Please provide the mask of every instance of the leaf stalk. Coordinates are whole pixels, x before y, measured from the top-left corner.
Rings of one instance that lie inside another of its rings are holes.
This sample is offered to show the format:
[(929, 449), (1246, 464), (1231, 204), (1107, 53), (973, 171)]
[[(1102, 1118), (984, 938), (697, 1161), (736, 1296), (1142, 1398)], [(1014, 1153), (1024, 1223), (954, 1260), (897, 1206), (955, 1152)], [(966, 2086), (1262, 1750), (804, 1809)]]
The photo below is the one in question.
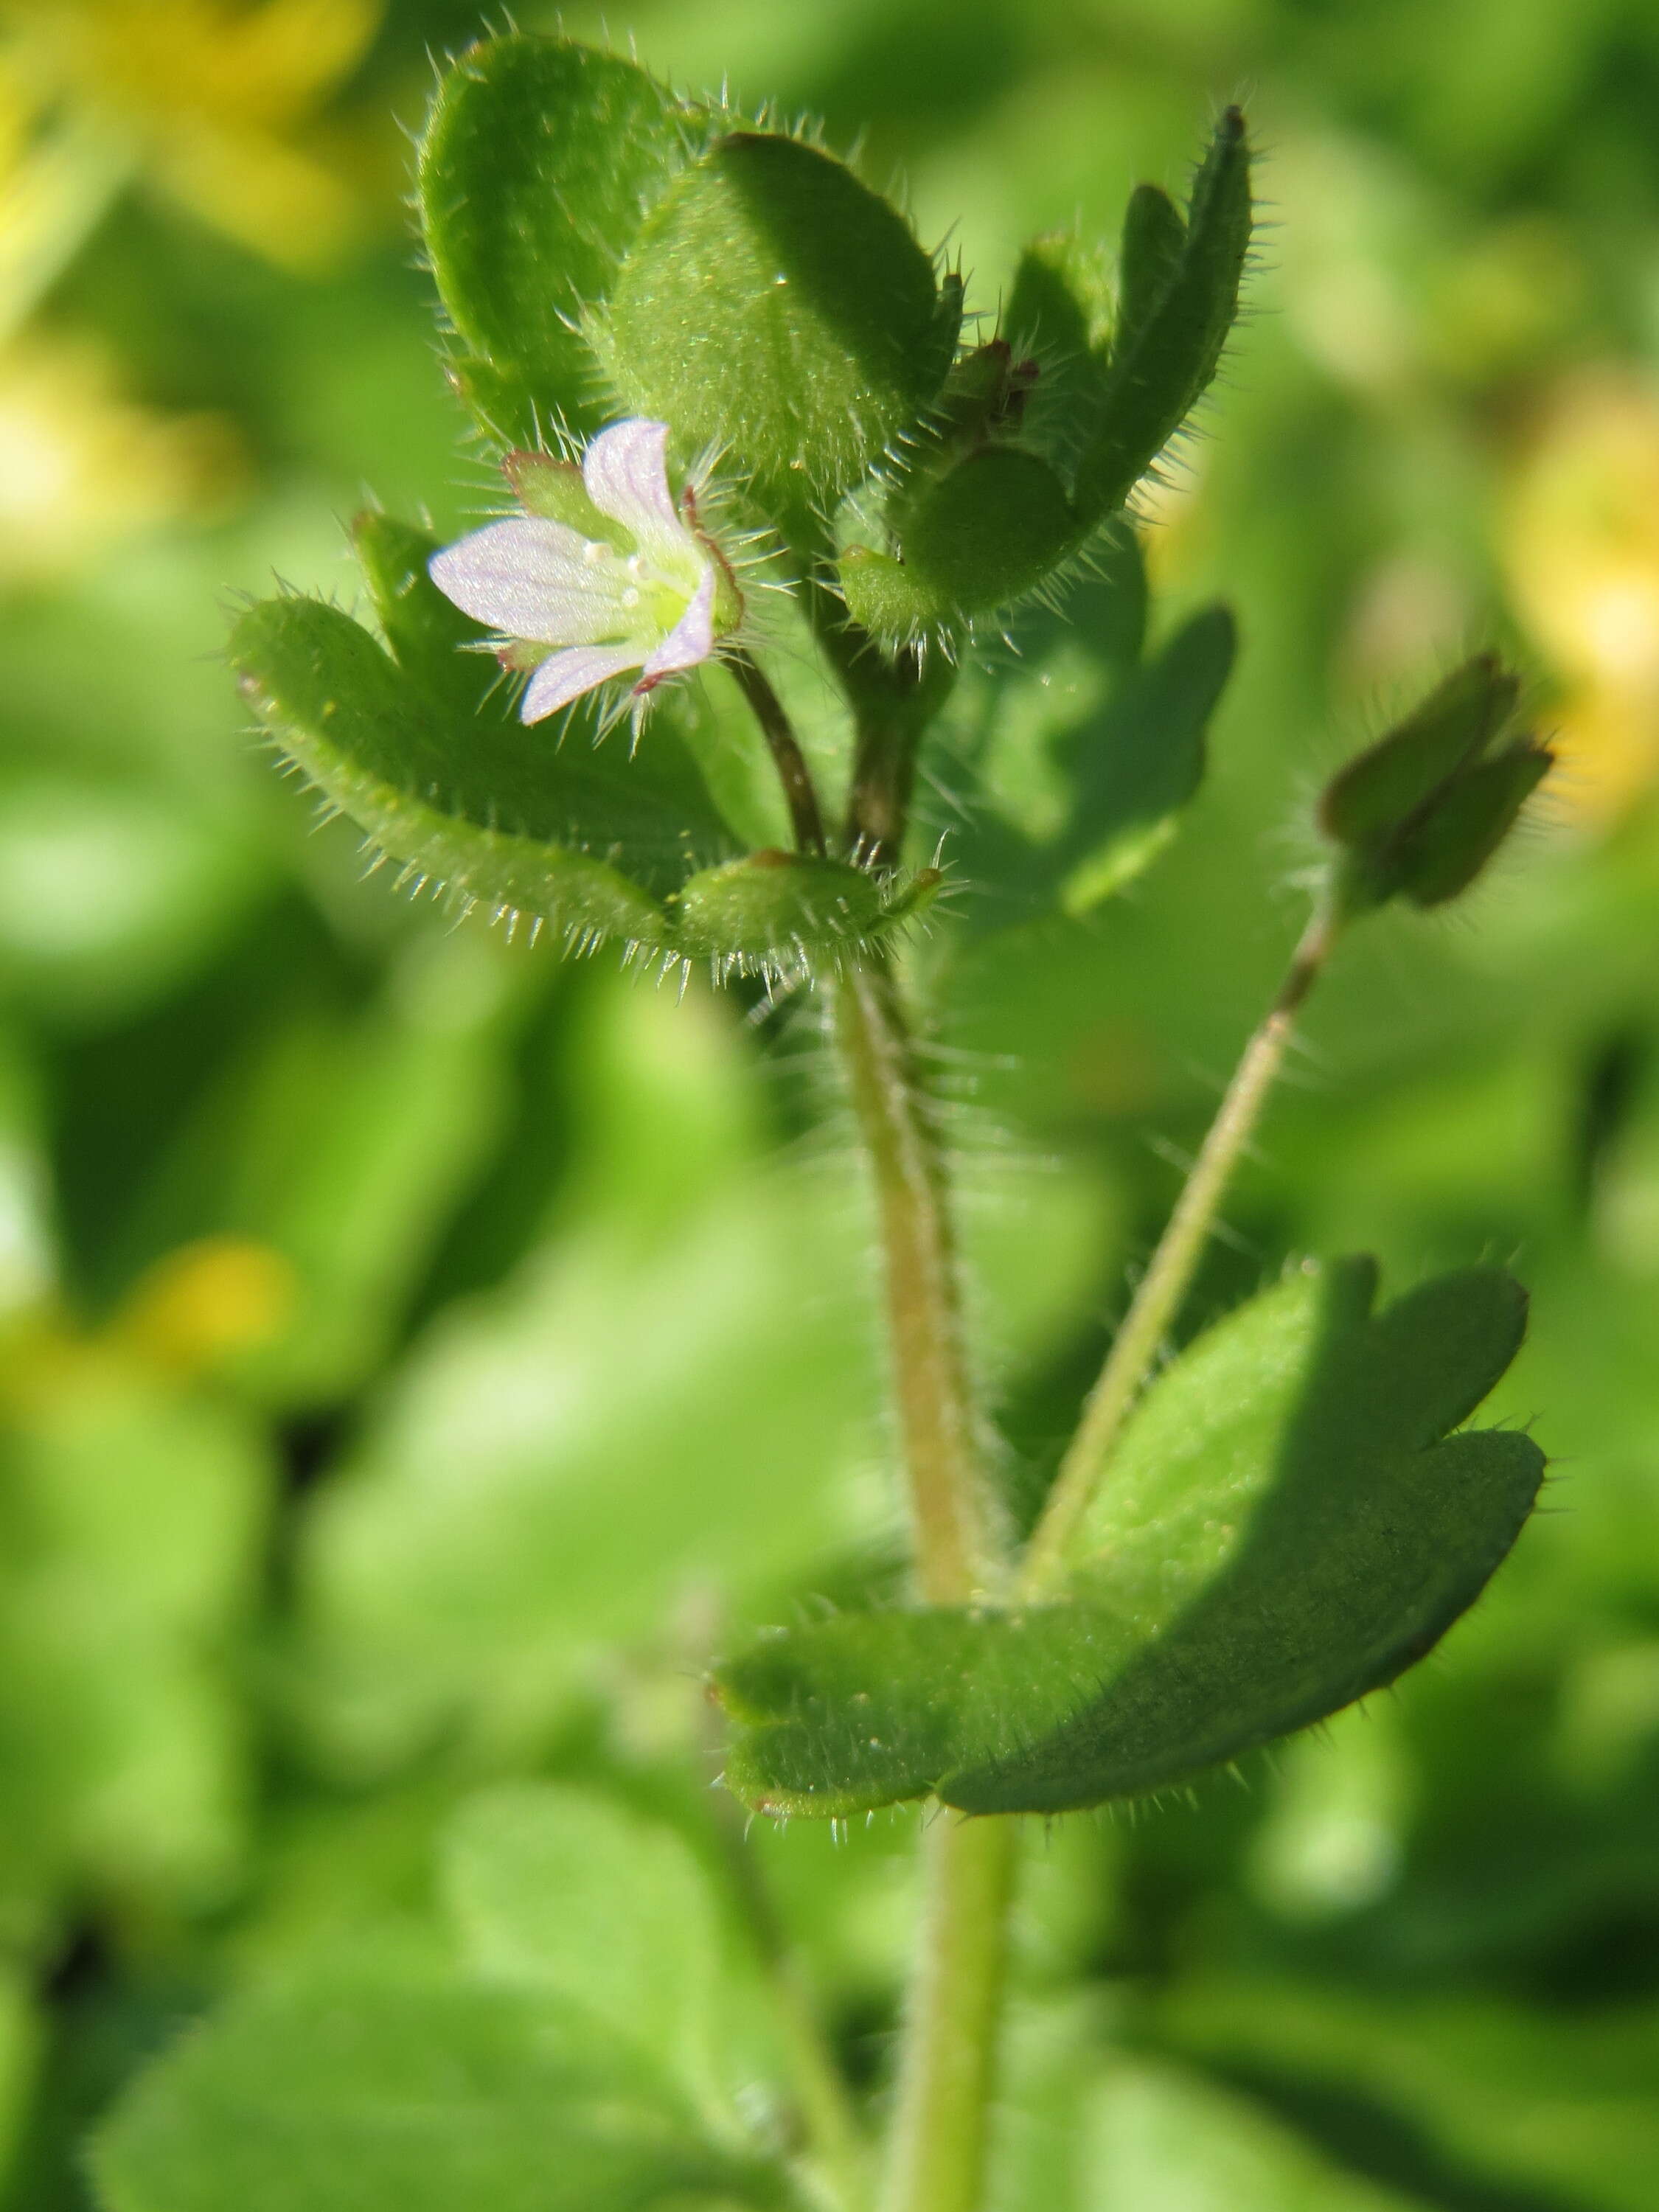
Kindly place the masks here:
[(1232, 1176), (1276, 1079), (1298, 1014), (1325, 965), (1340, 925), (1328, 888), (1320, 896), (1272, 1005), (1246, 1047), (1170, 1218), (1115, 1337), (1026, 1551), (1018, 1579), (1021, 1595), (1036, 1598), (1048, 1594), (1064, 1575), (1070, 1551), (1129, 1415), (1135, 1406), (1192, 1282)]

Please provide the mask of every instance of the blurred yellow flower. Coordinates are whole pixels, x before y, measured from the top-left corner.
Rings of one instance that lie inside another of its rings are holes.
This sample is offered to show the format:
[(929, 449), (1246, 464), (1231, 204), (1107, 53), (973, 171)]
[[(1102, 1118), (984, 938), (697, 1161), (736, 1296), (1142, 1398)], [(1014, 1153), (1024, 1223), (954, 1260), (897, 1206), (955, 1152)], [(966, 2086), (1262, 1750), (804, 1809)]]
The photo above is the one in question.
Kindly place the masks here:
[(384, 13), (385, 0), (0, 0), (0, 100), (22, 101), (36, 116), (43, 137), (39, 159), (59, 157), (67, 134), (76, 160), (144, 174), (204, 220), (279, 264), (313, 267), (349, 239), (362, 220), (356, 197), (343, 179), (302, 141), (299, 127), (362, 57)]
[(239, 442), (229, 423), (210, 415), (166, 415), (140, 405), (125, 393), (109, 356), (94, 341), (28, 336), (0, 350), (0, 588), (55, 576), (100, 556), (148, 529), (222, 509), (240, 483), (244, 464)]
[(1564, 683), (1558, 730), (1563, 763), (1557, 787), (1565, 806), (1589, 822), (1610, 821), (1659, 779), (1659, 392), (1630, 372), (1610, 368), (1578, 374), (1557, 388), (1537, 422), (1507, 490), (1500, 518), (1499, 549), (1518, 611)]
[(135, 1284), (111, 1326), (108, 1340), (135, 1355), (145, 1367), (185, 1377), (214, 1370), (239, 1355), (271, 1343), (291, 1321), (299, 1290), (293, 1264), (268, 1244), (224, 1234), (201, 1239), (168, 1252)]

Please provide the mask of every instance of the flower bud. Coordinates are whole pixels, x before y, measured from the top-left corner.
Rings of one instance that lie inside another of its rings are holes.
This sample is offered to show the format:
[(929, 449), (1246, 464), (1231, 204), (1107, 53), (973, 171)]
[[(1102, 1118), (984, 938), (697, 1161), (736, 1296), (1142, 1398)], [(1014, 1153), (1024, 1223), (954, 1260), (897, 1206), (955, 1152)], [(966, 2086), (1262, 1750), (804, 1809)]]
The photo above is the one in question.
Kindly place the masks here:
[(1318, 806), (1320, 827), (1344, 850), (1340, 893), (1342, 909), (1354, 915), (1402, 895), (1424, 908), (1443, 903), (1467, 889), (1506, 837), (1525, 801), (1553, 763), (1550, 750), (1530, 733), (1504, 737), (1518, 701), (1519, 681), (1488, 653), (1473, 657), (1445, 678), (1410, 714), (1346, 766), (1327, 787)]

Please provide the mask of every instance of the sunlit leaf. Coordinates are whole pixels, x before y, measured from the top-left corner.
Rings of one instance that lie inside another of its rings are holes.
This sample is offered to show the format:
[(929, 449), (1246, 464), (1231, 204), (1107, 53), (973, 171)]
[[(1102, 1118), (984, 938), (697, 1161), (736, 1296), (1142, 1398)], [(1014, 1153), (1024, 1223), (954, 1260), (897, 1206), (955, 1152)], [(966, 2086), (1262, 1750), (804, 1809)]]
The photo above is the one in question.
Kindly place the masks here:
[(682, 172), (647, 217), (590, 331), (625, 408), (671, 422), (688, 459), (712, 443), (739, 470), (755, 474), (776, 507), (791, 514), (859, 481), (936, 395), (951, 362), (956, 320), (942, 307), (930, 261), (902, 216), (834, 158), (791, 137), (741, 131), (724, 137), (697, 164)]
[(696, 112), (623, 58), (561, 40), (517, 36), (486, 40), (464, 52), (445, 76), (422, 143), (419, 176), (422, 221), (434, 274), (461, 346), (457, 380), (470, 403), (505, 445), (539, 445), (561, 421), (580, 434), (597, 430), (609, 414), (590, 352), (573, 325), (583, 310), (603, 298), (652, 198), (663, 191), (699, 122)]

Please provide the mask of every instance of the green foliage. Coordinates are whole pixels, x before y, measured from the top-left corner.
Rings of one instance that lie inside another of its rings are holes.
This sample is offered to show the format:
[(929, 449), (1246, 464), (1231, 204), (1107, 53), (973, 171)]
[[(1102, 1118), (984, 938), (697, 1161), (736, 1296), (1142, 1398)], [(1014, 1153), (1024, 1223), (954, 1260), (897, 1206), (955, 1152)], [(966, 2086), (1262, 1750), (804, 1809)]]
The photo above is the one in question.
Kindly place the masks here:
[(1401, 895), (1424, 908), (1443, 903), (1467, 889), (1503, 843), (1525, 802), (1553, 764), (1551, 751), (1529, 735), (1504, 738), (1518, 700), (1520, 683), (1490, 654), (1480, 654), (1452, 671), (1416, 709), (1345, 768), (1326, 789), (1320, 805), (1320, 826), (1344, 851), (1340, 897), (1349, 911), (1362, 911)]
[(1149, 2203), (1178, 2203), (1185, 2212), (1419, 2212), (1422, 2201), (1343, 2171), (1267, 2111), (1194, 2073), (1136, 2054), (1112, 2052), (1103, 2081), (1085, 2102), (1082, 2114), (1084, 2191), (1080, 2201), (1092, 2212), (1133, 2212)]
[[(535, 1742), (571, 1708), (596, 1649), (653, 1645), (689, 1587), (716, 1587), (748, 1618), (848, 1544), (870, 1551), (885, 1542), (885, 1499), (855, 1480), (879, 1421), (882, 1380), (867, 1322), (869, 1209), (849, 1162), (772, 1160), (750, 1096), (756, 1074), (731, 1026), (698, 997), (638, 991), (600, 997), (571, 1039), (575, 1066), (556, 1106), (575, 1212), (530, 1228), (521, 1261), (480, 1296), (445, 1313), (416, 1346), (295, 1529), (295, 1626), (310, 1741), (349, 1777), (386, 1771), (439, 1735), (483, 1747)], [(1101, 1231), (1100, 1202), (1088, 1176), (1073, 1169), (1019, 1178), (1016, 1206), (988, 1201), (970, 1217), (968, 1261), (980, 1294), (980, 1340), (1012, 1375), (1038, 1364), (1091, 1266)]]
[(10, 1413), (1, 1437), (0, 1765), (7, 1774), (9, 1813), (0, 1845), (0, 1937), (32, 1942), (68, 1898), (85, 1894), (163, 1906), (214, 1894), (239, 1863), (252, 1753), (241, 1712), (222, 1670), (221, 1648), (250, 1597), (269, 1500), (270, 1469), (264, 1440), (239, 1413), (110, 1362), (70, 1368), (51, 1386), (52, 1350), (40, 1355), (47, 1385), (36, 1403)]
[(109, 2212), (452, 2212), (462, 2203), (483, 2203), (515, 2212), (681, 2212), (704, 2203), (767, 2208), (790, 2201), (781, 2176), (705, 2136), (658, 2073), (629, 2045), (608, 2037), (593, 2017), (534, 1992), (435, 1974), (342, 1972), (252, 1996), (149, 2071), (99, 2141), (94, 2171)]
[(1581, 2205), (1598, 2212), (1645, 2212), (1659, 2142), (1651, 2082), (1659, 2057), (1659, 2021), (1645, 2005), (1591, 2018), (1541, 2010), (1532, 2015), (1482, 1996), (1369, 1991), (1363, 1996), (1311, 1978), (1239, 1977), (1196, 1980), (1160, 2017), (1159, 2040), (1201, 2063), (1236, 2075), (1291, 2111), (1345, 2101), (1368, 2112), (1376, 2138), (1418, 2145), (1415, 2157), (1398, 2160), (1416, 2179), (1453, 2171), (1495, 2203)]
[(1147, 1392), (1079, 1540), (1066, 1600), (1052, 1605), (856, 1614), (775, 1636), (719, 1670), (719, 1692), (747, 1730), (727, 1771), (740, 1796), (768, 1809), (840, 1814), (929, 1791), (968, 1812), (1056, 1811), (1164, 1787), (1316, 1719), (1386, 1684), (1434, 1644), (1485, 1585), (1531, 1510), (1544, 1461), (1529, 1438), (1504, 1431), (1455, 1434), (1511, 1360), (1524, 1327), (1522, 1295), (1505, 1276), (1476, 1270), (1437, 1279), (1374, 1317), (1375, 1267), (1357, 1261), (1294, 1277), (1211, 1331)]
[(1109, 515), (1127, 499), (1208, 388), (1235, 319), (1251, 233), (1250, 155), (1242, 112), (1232, 107), (1224, 113), (1194, 180), (1184, 217), (1156, 187), (1143, 186), (1131, 198), (1121, 243), (1118, 313), (1100, 394), (1101, 426), (1080, 460), (1073, 497), (1079, 514), (1088, 522)]
[(1064, 617), (1027, 627), (1018, 659), (965, 676), (947, 725), (975, 803), (965, 814), (928, 816), (929, 832), (945, 832), (949, 859), (976, 888), (968, 920), (982, 933), (1063, 915), (1081, 917), (1131, 883), (1164, 852), (1204, 778), (1207, 731), (1231, 672), (1237, 641), (1231, 616), (1218, 605), (1195, 613), (1156, 650), (1145, 651), (1146, 590), (1138, 548), (1127, 535), (1108, 543), (1099, 573), (1069, 596)]
[(427, 249), (445, 308), (462, 348), (454, 372), (468, 402), (502, 445), (538, 446), (558, 424), (590, 435), (608, 416), (588, 349), (574, 326), (580, 313), (605, 296), (653, 198), (663, 192), (703, 120), (632, 63), (570, 41), (516, 36), (486, 40), (469, 50), (446, 74), (422, 142), (418, 188)]
[(511, 1785), (469, 1801), (447, 1834), (444, 1887), (471, 1965), (495, 1981), (550, 1992), (590, 2014), (620, 2039), (636, 2043), (694, 2089), (705, 2089), (724, 1992), (723, 1936), (705, 1874), (684, 1841), (667, 1826), (631, 1814), (599, 1792), (553, 1785)]
[(890, 647), (902, 646), (1024, 596), (1076, 548), (1079, 532), (1064, 489), (1052, 469), (1037, 456), (1010, 447), (989, 447), (964, 459), (912, 496), (902, 528), (902, 558), (860, 546), (849, 547), (839, 564), (842, 586), (852, 618)]
[(276, 741), (330, 802), (359, 823), (374, 847), (411, 876), (447, 889), (460, 904), (548, 925), (574, 946), (617, 938), (651, 954), (764, 970), (866, 942), (915, 907), (915, 892), (840, 862), (779, 855), (704, 865), (735, 843), (698, 765), (698, 749), (718, 746), (710, 710), (695, 694), (657, 713), (632, 756), (620, 733), (596, 742), (579, 714), (556, 729), (523, 726), (493, 661), (474, 650), (483, 634), (430, 584), (424, 565), (435, 541), (371, 514), (356, 532), (389, 652), (346, 614), (315, 601), (288, 598), (249, 609), (234, 629), (230, 654), (245, 696)]
[[(1121, 507), (1208, 388), (1234, 320), (1251, 229), (1250, 158), (1241, 112), (1229, 109), (1195, 179), (1186, 218), (1157, 186), (1140, 185), (1129, 202), (1121, 249), (1117, 310), (1108, 345), (1100, 277), (1088, 254), (1071, 240), (1039, 240), (1021, 259), (1003, 321), (1018, 344), (1034, 348), (1015, 404), (983, 417), (967, 435), (949, 394), (884, 512), (890, 551), (854, 542), (842, 554), (839, 574), (851, 617), (892, 651), (953, 629), (1035, 592), (1075, 556), (1094, 529)], [(1066, 481), (1036, 452), (996, 441), (1018, 435), (1033, 380), (1038, 398), (1033, 441), (1048, 446)]]
[[(1115, 291), (1150, 298), (1170, 202), (1142, 187), (1129, 205), (1119, 286), (1094, 238), (1127, 182), (1182, 173), (1199, 85), (1260, 85), (1276, 222), (1259, 319), (1214, 401), (1215, 453), (1157, 537), (1159, 607), (1143, 649), (1141, 586), (1069, 584), (1062, 625), (1020, 606), (1006, 655), (929, 653), (923, 685), (853, 635), (829, 695), (805, 610), (759, 593), (756, 654), (787, 696), (834, 835), (856, 748), (890, 716), (918, 760), (913, 861), (945, 832), (952, 895), (907, 951), (967, 1185), (975, 1367), (1022, 1525), (1217, 1081), (1273, 986), (1289, 799), (1319, 778), (1332, 708), (1408, 689), (1458, 639), (1510, 634), (1573, 740), (1523, 895), (1485, 902), (1477, 932), (1403, 912), (1346, 941), (1306, 1027), (1313, 1081), (1286, 1085), (1192, 1296), (1219, 1312), (1289, 1252), (1376, 1249), (1404, 1281), (1474, 1254), (1519, 1255), (1534, 1288), (1525, 1359), (1491, 1418), (1529, 1419), (1571, 1456), (1541, 1522), (1436, 1662), (1269, 1760), (1133, 1819), (1027, 1824), (1011, 2069), (997, 2090), (996, 2212), (1263, 2206), (1647, 2212), (1659, 1902), (1659, 860), (1639, 677), (1598, 684), (1646, 589), (1658, 51), (1636, 12), (1522, 1), (1313, 11), (1285, 0), (1148, 14), (1054, 47), (1014, 0), (773, 9), (637, 0), (630, 25), (660, 79), (554, 41), (491, 41), (439, 88), (449, 159), (477, 166), (429, 240), (455, 381), (494, 443), (587, 433), (619, 405), (568, 316), (601, 320), (640, 222), (732, 121), (659, 88), (720, 81), (823, 115), (828, 143), (873, 126), (859, 174), (915, 179), (1010, 347), (1006, 376), (975, 338), (897, 454), (915, 467), (858, 488), (836, 543), (892, 561), (879, 501), (988, 452), (1036, 458), (1068, 492), (1105, 427)], [(6, 347), (0, 553), (0, 2194), (8, 2212), (88, 2212), (87, 2140), (134, 2069), (173, 2045), (159, 2081), (220, 2027), (190, 2027), (210, 1989), (232, 2034), (249, 1986), (352, 1979), (342, 1961), (366, 1943), (434, 1962), (422, 1988), (580, 2021), (555, 2046), (614, 2047), (573, 1997), (507, 1985), (566, 1953), (541, 1896), (507, 1880), (463, 1978), (432, 1893), (430, 1841), (483, 1773), (706, 1814), (708, 1639), (893, 1592), (891, 1440), (871, 1320), (872, 1226), (815, 1083), (811, 994), (746, 1027), (693, 980), (684, 1003), (360, 884), (359, 833), (240, 742), (222, 662), (227, 586), (349, 599), (333, 522), (366, 484), (447, 538), (486, 501), (434, 367), (431, 287), (411, 266), (391, 117), (419, 118), (431, 58), (473, 29), (453, 0), (398, 0), (350, 92), (297, 137), (275, 112), (327, 37), (259, 10), (255, 65), (218, 46), (239, 10), (195, 11), (204, 103), (179, 105), (123, 9), (100, 65), (120, 67), (125, 158), (145, 169)], [(592, 724), (520, 733), (466, 624), (422, 593), (428, 541), (380, 517), (359, 526), (404, 672), (419, 666), (417, 722), (398, 720), (362, 787), (444, 840), (537, 817), (546, 762), (586, 761)], [(690, 878), (787, 842), (771, 764), (718, 667), (659, 698), (629, 777), (647, 793), (558, 787), (607, 896), (662, 930)], [(873, 2112), (919, 1914), (908, 1813), (832, 1838), (829, 1823), (755, 1821), (745, 1844)], [(150, 1269), (208, 1235), (252, 1238), (292, 1287), (270, 1339), (198, 1370), (156, 1364), (132, 1327)], [(1119, 836), (1121, 780), (1181, 792), (1203, 736), (1153, 675), (1195, 608), (1225, 591), (1248, 642), (1200, 808)], [(106, 81), (52, 86), (7, 205), (0, 305), (17, 313), (29, 179), (113, 184)], [(300, 276), (173, 214), (167, 189), (295, 230), (293, 193), (355, 194), (364, 221), (353, 258)], [(350, 2065), (306, 2083), (271, 2143), (270, 2185), (331, 2153)], [(507, 2148), (539, 2127), (520, 2200), (549, 2198), (568, 2135), (540, 2081), (525, 2122), (481, 2124)], [(514, 2202), (485, 2153), (456, 2181), (440, 2157), (397, 2193), (452, 2206)], [(722, 2076), (784, 2141), (765, 2037)], [(242, 2154), (222, 2131), (192, 2174), (237, 2205)], [(998, 283), (1006, 242), (1080, 212)], [(1084, 784), (1102, 795), (1099, 842), (1069, 826)], [(1133, 890), (1066, 921), (1097, 878)]]
[(645, 221), (621, 268), (603, 312), (586, 326), (624, 410), (669, 422), (686, 458), (711, 445), (734, 470), (753, 477), (775, 511), (799, 523), (810, 504), (833, 500), (862, 478), (936, 397), (949, 367), (957, 334), (954, 295), (939, 295), (930, 262), (901, 216), (826, 153), (787, 137), (744, 131), (728, 135), (679, 175)]

